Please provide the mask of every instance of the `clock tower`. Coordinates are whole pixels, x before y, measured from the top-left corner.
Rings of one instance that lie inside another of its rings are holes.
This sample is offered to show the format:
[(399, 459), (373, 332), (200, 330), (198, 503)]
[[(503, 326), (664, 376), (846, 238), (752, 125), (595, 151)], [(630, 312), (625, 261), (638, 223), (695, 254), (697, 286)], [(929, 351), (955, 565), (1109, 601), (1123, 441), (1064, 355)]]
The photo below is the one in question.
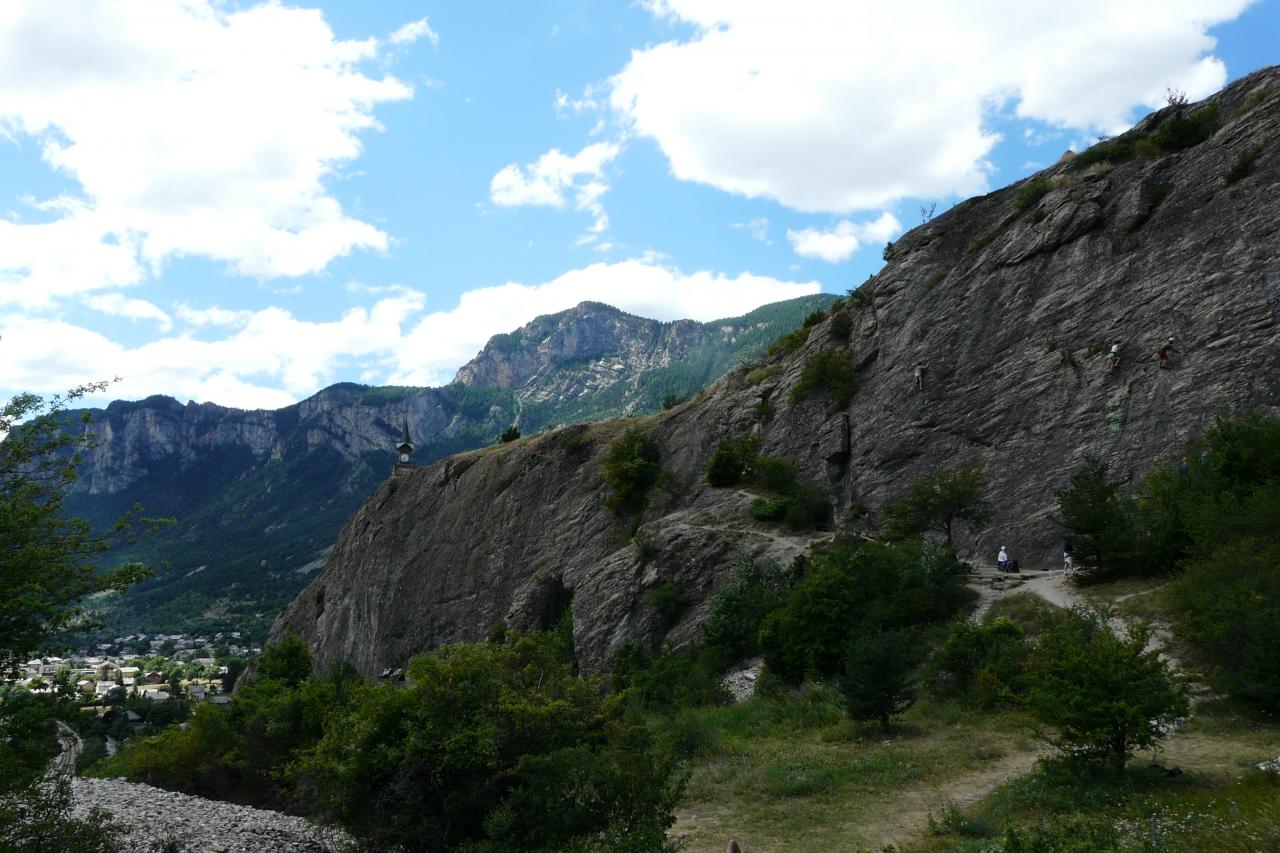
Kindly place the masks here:
[(406, 420), (404, 424), (402, 438), (396, 449), (397, 459), (391, 470), (392, 477), (400, 476), (415, 469), (412, 459), (414, 447), (411, 441)]

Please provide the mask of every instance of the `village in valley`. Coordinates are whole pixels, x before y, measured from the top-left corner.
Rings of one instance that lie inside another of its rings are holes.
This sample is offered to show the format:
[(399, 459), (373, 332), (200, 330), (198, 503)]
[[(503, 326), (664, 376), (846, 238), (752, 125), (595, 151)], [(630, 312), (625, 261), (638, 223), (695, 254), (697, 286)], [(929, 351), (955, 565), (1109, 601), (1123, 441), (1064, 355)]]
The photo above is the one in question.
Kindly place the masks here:
[(85, 708), (104, 710), (129, 698), (145, 699), (149, 702), (164, 702), (174, 698), (196, 702), (227, 703), (230, 690), (249, 659), (261, 650), (242, 645), (241, 630), (207, 636), (187, 634), (134, 634), (80, 648), (64, 657), (52, 656), (33, 658), (25, 663), (8, 683), (22, 684), (36, 693), (68, 693), (70, 689)]

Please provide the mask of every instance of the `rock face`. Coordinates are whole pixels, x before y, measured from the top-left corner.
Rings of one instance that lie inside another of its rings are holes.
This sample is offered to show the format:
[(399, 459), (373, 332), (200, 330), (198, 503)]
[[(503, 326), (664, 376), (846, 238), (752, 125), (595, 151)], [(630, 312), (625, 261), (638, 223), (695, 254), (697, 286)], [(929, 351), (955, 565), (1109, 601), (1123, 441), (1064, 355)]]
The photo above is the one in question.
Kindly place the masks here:
[(835, 298), (819, 294), (763, 307), (745, 316), (707, 323), (650, 321), (593, 302), (537, 319), (511, 334), (497, 336), (443, 388), (373, 388), (352, 384), (335, 385), (293, 406), (274, 411), (246, 411), (155, 396), (139, 402), (117, 402), (93, 414), (101, 446), (88, 457), (71, 504), (73, 511), (105, 527), (137, 501), (152, 515), (176, 517), (179, 524), (127, 555), (170, 568), (131, 591), (111, 616), (116, 631), (245, 630), (262, 635), (278, 608), (293, 597), (329, 550), (344, 520), (387, 474), (403, 424), (408, 421), (420, 465), (493, 442), (513, 422), (527, 433), (552, 425), (631, 412), (658, 410), (664, 395), (693, 393)]
[[(345, 659), (367, 673), (390, 667), (435, 644), (481, 638), (500, 622), (519, 627), (551, 624), (571, 597), (575, 640), (584, 668), (601, 668), (627, 638), (659, 640), (666, 628), (645, 590), (677, 583), (690, 606), (666, 639), (687, 640), (740, 553), (789, 560), (816, 539), (750, 520), (747, 492), (709, 488), (702, 477), (717, 442), (751, 432), (761, 437), (762, 452), (791, 459), (806, 478), (828, 488), (838, 525), (857, 526), (928, 470), (974, 459), (989, 468), (996, 519), (983, 531), (961, 531), (960, 551), (984, 563), (1005, 543), (1027, 569), (1056, 563), (1062, 553), (1053, 497), (1085, 453), (1107, 458), (1120, 478), (1136, 478), (1210, 424), (1216, 412), (1280, 408), (1280, 208), (1280, 69), (1256, 72), (1214, 97), (1220, 123), (1210, 138), (1171, 154), (1150, 146), (1137, 159), (1086, 166), (1067, 157), (1032, 180), (963, 203), (904, 236), (888, 250), (886, 268), (809, 334), (803, 346), (737, 370), (688, 403), (654, 417), (571, 428), (452, 458), (378, 489), (346, 525), (324, 570), (278, 618), (272, 633), (295, 631), (309, 641), (323, 664)], [(668, 484), (656, 492), (631, 542), (627, 522), (605, 510), (600, 466), (607, 446), (629, 424), (644, 426), (659, 443)], [(826, 394), (791, 400), (807, 361), (832, 352), (857, 369), (858, 391), (843, 409)], [(1168, 370), (1157, 369), (1155, 349), (1169, 335), (1178, 349)], [(1172, 107), (1142, 121), (1136, 133), (1152, 133), (1175, 115)], [(1124, 341), (1120, 368), (1109, 372), (1106, 353), (1113, 339)], [(536, 368), (509, 364), (486, 375), (518, 377)], [(928, 363), (923, 391), (913, 390), (913, 366)], [(1251, 170), (1239, 168), (1256, 149)]]

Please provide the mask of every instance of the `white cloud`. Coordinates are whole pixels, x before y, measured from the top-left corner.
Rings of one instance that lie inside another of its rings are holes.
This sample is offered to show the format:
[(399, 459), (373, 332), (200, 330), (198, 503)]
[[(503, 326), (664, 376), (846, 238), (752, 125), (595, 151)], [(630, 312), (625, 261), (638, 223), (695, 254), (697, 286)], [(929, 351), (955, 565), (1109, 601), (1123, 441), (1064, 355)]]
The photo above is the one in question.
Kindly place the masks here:
[(495, 204), (506, 207), (536, 205), (560, 208), (566, 206), (570, 193), (574, 196), (575, 208), (594, 211), (598, 209), (601, 196), (609, 189), (603, 178), (603, 167), (616, 158), (620, 149), (616, 143), (593, 143), (585, 147), (575, 155), (567, 155), (554, 148), (544, 154), (534, 163), (522, 167), (510, 163), (491, 178), (490, 197)]
[(377, 54), (377, 41), (337, 41), (320, 12), (265, 2), (240, 11), (215, 0), (8, 0), (0, 5), (0, 135), (36, 141), (48, 166), (77, 183), (77, 195), (40, 205), (58, 218), (44, 223), (6, 223), (0, 235), (0, 302), (40, 305), (77, 292), (134, 284), (172, 258), (197, 256), (225, 263), (233, 272), (260, 277), (294, 276), (321, 271), (335, 258), (360, 249), (384, 249), (389, 239), (379, 228), (346, 215), (324, 182), (361, 153), (360, 133), (379, 128), (372, 111), (379, 103), (409, 98), (413, 90), (393, 77), (372, 78), (359, 69)]
[(184, 303), (174, 305), (174, 312), (180, 320), (194, 327), (241, 325), (246, 323), (253, 317), (253, 312), (246, 310), (230, 310), (215, 306), (207, 308), (196, 308)]
[(407, 23), (395, 30), (388, 38), (391, 43), (397, 45), (405, 45), (413, 43), (423, 38), (427, 39), (434, 45), (439, 45), (439, 35), (428, 25), (428, 19), (424, 18)]
[(172, 326), (171, 318), (160, 308), (148, 301), (134, 298), (127, 298), (118, 293), (108, 293), (88, 297), (84, 300), (86, 305), (96, 311), (110, 315), (123, 317), (132, 320), (150, 320), (156, 322), (162, 331), (167, 332)]
[(792, 282), (744, 273), (732, 277), (706, 271), (687, 274), (659, 263), (657, 254), (612, 264), (600, 263), (571, 271), (541, 285), (512, 283), (465, 292), (456, 307), (423, 315), (425, 295), (402, 287), (391, 289), (370, 308), (351, 309), (335, 321), (309, 322), (276, 307), (252, 312), (176, 304), (172, 312), (188, 330), (130, 348), (98, 332), (62, 320), (0, 315), (0, 387), (53, 393), (86, 381), (121, 376), (110, 392), (113, 397), (140, 398), (156, 393), (247, 408), (283, 406), (309, 395), (344, 375), (357, 375), (372, 383), (439, 385), (449, 382), (458, 368), (474, 356), (493, 334), (511, 331), (539, 315), (564, 310), (586, 300), (605, 302), (639, 315), (668, 320), (687, 317), (703, 321), (741, 314), (762, 304), (818, 292), (818, 282)]
[(111, 387), (113, 397), (139, 398), (158, 393), (249, 408), (283, 406), (311, 394), (336, 378), (342, 368), (372, 361), (384, 374), (402, 339), (403, 328), (425, 305), (424, 295), (411, 291), (376, 302), (371, 308), (352, 309), (334, 322), (308, 322), (275, 307), (249, 314), (185, 306), (175, 309), (182, 320), (199, 324), (240, 324), (238, 331), (214, 341), (198, 340), (186, 334), (163, 338), (130, 349), (97, 332), (59, 320), (23, 317), (0, 319), (0, 388), (23, 388), (38, 392), (60, 390), (87, 381), (120, 375), (123, 381)]
[(569, 115), (576, 116), (588, 112), (593, 112), (599, 110), (601, 105), (594, 87), (589, 85), (584, 91), (581, 98), (573, 98), (560, 89), (556, 88), (554, 103), (557, 114), (561, 116)]
[(907, 196), (941, 197), (972, 194), (986, 189), (989, 151), (999, 138), (988, 123), (993, 113), (1013, 103), (1017, 116), (1063, 127), (1112, 131), (1126, 124), (1135, 105), (1161, 106), (1166, 86), (1179, 87), (1194, 99), (1206, 95), (1226, 81), (1225, 65), (1209, 53), (1215, 45), (1208, 28), (1239, 15), (1250, 0), (1085, 0), (1072, 4), (1023, 3), (1018, 0), (927, 0), (910, 4), (832, 3), (821, 0), (651, 0), (646, 4), (655, 14), (692, 25), (695, 35), (634, 51), (628, 64), (612, 79), (611, 105), (637, 134), (654, 139), (668, 159), (673, 175), (744, 196), (770, 198), (804, 212), (844, 212), (882, 207)]
[(770, 224), (768, 217), (758, 217), (746, 222), (740, 223), (733, 223), (729, 226), (736, 230), (744, 230), (748, 232), (752, 238), (766, 245), (771, 245), (772, 243), (768, 235), (768, 231)]
[(892, 213), (884, 212), (877, 220), (857, 224), (849, 220), (842, 220), (830, 229), (824, 230), (809, 228), (797, 230), (787, 229), (787, 237), (795, 252), (803, 257), (820, 259), (832, 263), (837, 263), (848, 260), (863, 243), (886, 243), (903, 231), (902, 225)]
[(512, 283), (465, 292), (454, 309), (429, 314), (403, 339), (397, 353), (398, 368), (388, 381), (397, 384), (442, 384), (450, 380), (456, 369), (474, 356), (493, 334), (512, 331), (538, 315), (564, 310), (584, 301), (601, 301), (633, 314), (665, 320), (687, 318), (704, 321), (742, 314), (762, 304), (819, 292), (818, 282), (791, 282), (745, 273), (731, 277), (705, 270), (687, 274), (649, 259), (634, 259), (613, 263), (598, 263), (564, 273), (552, 281), (535, 285)]

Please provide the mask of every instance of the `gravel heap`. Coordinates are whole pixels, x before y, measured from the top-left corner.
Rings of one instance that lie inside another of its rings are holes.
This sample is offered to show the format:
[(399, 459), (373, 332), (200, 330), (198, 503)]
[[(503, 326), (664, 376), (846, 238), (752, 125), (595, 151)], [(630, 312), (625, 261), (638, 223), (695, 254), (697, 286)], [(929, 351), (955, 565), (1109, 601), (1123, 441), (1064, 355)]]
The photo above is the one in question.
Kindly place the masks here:
[(75, 799), (74, 815), (84, 817), (93, 807), (105, 809), (130, 829), (125, 837), (129, 850), (151, 853), (161, 843), (176, 842), (176, 849), (189, 853), (259, 853), (264, 850), (285, 853), (324, 853), (354, 849), (351, 839), (340, 830), (318, 826), (302, 818), (259, 809), (185, 795), (119, 779), (76, 778), (72, 782)]

